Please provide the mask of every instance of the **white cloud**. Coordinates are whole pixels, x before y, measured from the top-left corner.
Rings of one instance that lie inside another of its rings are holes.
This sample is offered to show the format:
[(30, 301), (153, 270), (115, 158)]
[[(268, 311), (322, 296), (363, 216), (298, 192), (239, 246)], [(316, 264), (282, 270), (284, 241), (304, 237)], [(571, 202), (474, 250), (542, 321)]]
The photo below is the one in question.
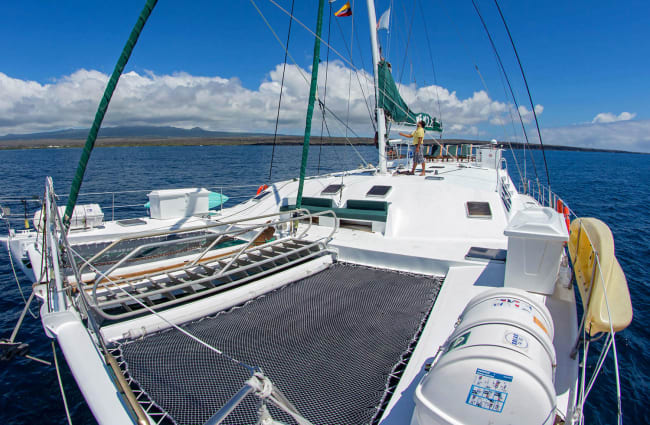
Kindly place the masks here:
[[(283, 65), (279, 65), (270, 71), (266, 79), (255, 89), (245, 88), (237, 78), (230, 78), (195, 76), (182, 72), (169, 75), (129, 72), (122, 76), (112, 100), (104, 122), (106, 126), (129, 125), (166, 125), (184, 128), (199, 127), (212, 130), (272, 132), (274, 127)], [(37, 132), (69, 128), (89, 127), (109, 76), (97, 71), (82, 69), (46, 84), (12, 78), (0, 72), (0, 134)], [(427, 112), (442, 118), (445, 128), (457, 135), (476, 136), (478, 125), (488, 123), (499, 125), (505, 122), (512, 110), (512, 105), (490, 99), (486, 91), (477, 91), (467, 98), (459, 98), (457, 93), (440, 86), (426, 86), (405, 85), (399, 88), (405, 100), (414, 111)], [(327, 94), (324, 90), (325, 63), (321, 64), (319, 76), (319, 96), (341, 120), (347, 121), (349, 92), (349, 124), (358, 134), (366, 136), (372, 133), (368, 108), (372, 108), (374, 95), (371, 75), (363, 71), (357, 76), (352, 75), (352, 85), (349, 89), (350, 71), (341, 61), (329, 62)], [(308, 92), (309, 71), (288, 64), (286, 71), (279, 131), (285, 133), (301, 133), (304, 124)], [(333, 134), (340, 135), (345, 129), (333, 118), (328, 118), (328, 124)], [(317, 107), (314, 114), (314, 129), (320, 127), (320, 113)], [(530, 113), (523, 107), (524, 114)]]
[(581, 124), (579, 125), (542, 129), (542, 136), (546, 144), (594, 148), (623, 150), (637, 152), (650, 152), (650, 120), (630, 120), (608, 123)]
[[(518, 109), (522, 119), (524, 123), (529, 123), (533, 121), (534, 117), (534, 116), (531, 109), (530, 111), (526, 106), (522, 105), (520, 105)], [(538, 117), (543, 113), (544, 107), (541, 105), (537, 104), (536, 106), (535, 104), (535, 113)]]
[(636, 117), (636, 113), (623, 112), (617, 116), (611, 113), (600, 113), (596, 115), (592, 121), (592, 123), (610, 123), (620, 121), (626, 121), (634, 119)]

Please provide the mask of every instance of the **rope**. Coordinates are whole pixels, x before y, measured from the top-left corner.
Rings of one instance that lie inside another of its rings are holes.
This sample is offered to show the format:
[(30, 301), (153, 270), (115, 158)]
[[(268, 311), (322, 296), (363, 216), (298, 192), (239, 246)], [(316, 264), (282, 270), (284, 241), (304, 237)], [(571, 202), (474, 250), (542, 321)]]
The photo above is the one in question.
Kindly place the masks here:
[[(279, 98), (276, 119), (274, 135), (272, 153), (270, 164), (269, 175), (268, 180), (271, 181), (274, 156), (276, 144), (278, 128), (279, 122), (280, 110), (282, 99), (285, 76), (287, 61), (288, 50), (290, 38), (292, 23), (293, 21), (290, 17), (285, 51), (283, 68)], [(291, 14), (293, 14), (295, 0), (292, 0), (291, 10)]]
[(311, 425), (313, 424), (301, 415), (296, 408), (272, 382), (262, 373), (258, 371), (253, 374), (253, 376), (245, 383), (255, 390), (255, 395), (263, 401), (269, 401), (289, 415), (300, 425)]
[(59, 366), (54, 341), (51, 342), (52, 347), (54, 362), (59, 386), (63, 401), (67, 419), (68, 425), (72, 425), (71, 417), (63, 385)]

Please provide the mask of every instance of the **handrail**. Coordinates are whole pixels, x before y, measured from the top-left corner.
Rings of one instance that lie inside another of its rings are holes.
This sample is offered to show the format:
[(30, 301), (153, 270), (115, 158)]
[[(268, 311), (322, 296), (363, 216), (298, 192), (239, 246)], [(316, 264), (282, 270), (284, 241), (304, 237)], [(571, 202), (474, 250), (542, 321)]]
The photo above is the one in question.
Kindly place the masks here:
[(54, 198), (53, 182), (51, 178), (47, 176), (45, 188), (46, 195), (45, 199), (46, 207), (46, 219), (47, 219), (45, 232), (47, 233), (49, 249), (48, 256), (54, 280), (53, 285), (51, 280), (48, 284), (48, 288), (50, 293), (48, 308), (55, 311), (60, 311), (66, 309), (66, 304), (63, 289), (63, 282), (59, 267), (60, 263), (59, 252), (59, 242), (56, 237), (56, 223), (53, 219), (53, 215), (59, 211)]
[[(587, 390), (584, 390), (584, 378), (583, 380), (578, 402), (580, 405), (580, 423), (583, 423), (584, 417), (582, 414), (584, 405), (601, 367), (604, 361), (611, 348), (613, 353), (615, 366), (614, 370), (616, 383), (618, 411), (618, 422), (621, 423), (622, 415), (620, 385), (620, 379), (617, 352), (610, 307), (602, 267), (601, 269), (600, 253), (594, 250), (594, 270), (592, 273), (592, 281), (588, 297), (590, 299), (595, 283), (593, 280), (596, 276), (595, 270), (598, 269), (599, 282), (602, 287), (604, 297), (607, 311), (609, 326), (609, 335), (611, 339), (605, 345), (606, 350), (601, 353), (601, 358), (599, 361), (599, 366), (591, 376)], [(580, 233), (584, 232), (590, 244), (594, 246), (592, 239), (587, 229), (580, 224)], [(586, 341), (587, 345), (585, 346), (583, 356), (586, 357), (588, 352), (588, 341)], [(585, 329), (585, 321), (582, 319), (581, 326), (584, 333)], [(586, 361), (583, 361), (582, 369), (586, 369)], [(586, 310), (582, 313), (586, 315)]]
[[(256, 216), (235, 220), (205, 224), (198, 226), (194, 226), (182, 229), (158, 231), (141, 233), (133, 235), (128, 235), (118, 239), (109, 244), (108, 246), (101, 250), (88, 260), (87, 263), (91, 263), (106, 252), (122, 242), (144, 238), (170, 235), (175, 234), (192, 232), (214, 228), (259, 219), (267, 218), (288, 213), (286, 212), (278, 212), (259, 216)], [(80, 269), (80, 273), (88, 266), (85, 263)], [(254, 226), (249, 229), (257, 227), (258, 226)]]
[[(186, 295), (180, 299), (174, 299), (157, 304), (157, 308), (162, 308), (176, 304), (180, 302), (186, 302), (199, 297), (203, 297), (217, 291), (222, 291), (229, 288), (234, 285), (239, 285), (266, 275), (273, 271), (269, 269), (260, 272), (254, 275), (246, 277), (199, 292)], [(118, 320), (131, 315), (131, 313), (113, 314), (108, 314), (102, 311), (103, 308), (113, 305), (121, 304), (124, 300), (112, 300), (99, 303), (95, 298), (93, 306), (96, 311), (105, 318), (113, 320)], [(215, 276), (207, 276), (203, 278), (167, 287), (163, 289), (147, 292), (146, 296), (153, 296), (162, 294), (166, 292), (184, 288), (192, 284), (199, 284), (218, 278)], [(284, 258), (293, 253), (286, 253), (275, 258), (271, 258), (260, 261), (238, 269), (234, 269), (227, 273), (223, 277), (265, 264), (280, 258)], [(291, 260), (282, 267), (288, 267), (294, 264), (316, 256), (321, 252), (314, 252), (297, 259)], [(294, 251), (305, 250), (322, 243), (320, 240)], [(110, 282), (115, 285), (112, 281)]]
[[(310, 219), (307, 227), (297, 236), (300, 240), (311, 228), (313, 217), (329, 214), (335, 218), (335, 225), (327, 236), (319, 238), (316, 242), (324, 240), (329, 241), (338, 228), (335, 211), (329, 210), (311, 214), (307, 209), (297, 209), (294, 210), (247, 218), (227, 223), (222, 223), (217, 226), (229, 225), (228, 230), (218, 233), (219, 237), (227, 235), (232, 235), (246, 233), (260, 227), (264, 228), (241, 249), (237, 253), (227, 266), (216, 276), (212, 276), (211, 279), (221, 277), (225, 271), (255, 240), (259, 235), (271, 225), (276, 225), (306, 218)], [(104, 276), (108, 276), (130, 258), (144, 249), (178, 243), (178, 240), (168, 240), (166, 241), (158, 241), (136, 247), (122, 258), (94, 282), (93, 286), (92, 295), (95, 305), (97, 302), (97, 288), (104, 278)], [(303, 212), (300, 216), (274, 221), (273, 223), (260, 223), (243, 229), (239, 228), (232, 229), (233, 225), (239, 223), (256, 219), (279, 215), (292, 215), (297, 212)], [(141, 235), (125, 237), (116, 241), (85, 262), (79, 272), (79, 277), (81, 277), (81, 270), (118, 243), (123, 241), (146, 237), (150, 237), (152, 234), (139, 234)], [(183, 241), (191, 241), (203, 239), (205, 236), (195, 236), (183, 239)], [(157, 232), (153, 235), (180, 233), (180, 229), (175, 231)], [(216, 227), (213, 223), (198, 228), (194, 227), (194, 231), (207, 228)], [(203, 251), (196, 261), (202, 257), (205, 253)], [(190, 265), (197, 264), (193, 261)]]

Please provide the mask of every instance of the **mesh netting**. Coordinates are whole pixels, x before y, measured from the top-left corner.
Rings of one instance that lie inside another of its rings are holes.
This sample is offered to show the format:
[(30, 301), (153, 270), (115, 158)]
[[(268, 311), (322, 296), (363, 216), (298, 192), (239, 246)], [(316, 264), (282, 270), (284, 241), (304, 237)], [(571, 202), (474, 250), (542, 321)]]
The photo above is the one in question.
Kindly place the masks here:
[[(317, 424), (370, 424), (385, 405), (391, 390), (433, 305), (441, 284), (441, 278), (400, 273), (338, 263), (323, 271), (215, 315), (183, 326), (187, 331), (243, 362), (260, 368), (310, 422)], [(203, 424), (243, 386), (250, 375), (246, 369), (210, 351), (173, 329), (121, 344), (117, 350), (127, 374), (146, 395), (178, 424)], [(253, 396), (249, 396), (225, 421), (232, 424), (257, 423), (259, 401)], [(294, 421), (270, 407), (273, 417), (288, 424)]]

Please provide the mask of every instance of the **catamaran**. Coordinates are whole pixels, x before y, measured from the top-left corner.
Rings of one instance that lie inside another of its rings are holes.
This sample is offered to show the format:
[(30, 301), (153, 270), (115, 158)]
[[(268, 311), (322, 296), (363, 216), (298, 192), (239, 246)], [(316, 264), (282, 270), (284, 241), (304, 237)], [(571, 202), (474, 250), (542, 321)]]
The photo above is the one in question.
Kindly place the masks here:
[[(156, 2), (148, 1), (113, 74), (92, 127), (66, 207), (58, 205), (51, 178), (46, 179), (42, 207), (33, 218), (34, 230), (11, 230), (3, 237), (13, 262), (35, 284), (17, 328), (34, 298), (40, 301), (41, 321), (47, 335), (56, 341), (93, 415), (101, 424), (212, 424), (227, 423), (368, 424), (582, 424), (584, 407), (595, 376), (588, 377), (584, 367), (590, 341), (598, 334), (608, 338), (601, 357), (615, 347), (615, 335), (632, 321), (632, 308), (625, 277), (615, 257), (611, 231), (596, 218), (576, 218), (558, 196), (537, 181), (516, 185), (509, 175), (502, 147), (497, 144), (443, 146), (436, 142), (428, 154), (424, 176), (406, 174), (414, 148), (398, 140), (387, 141), (387, 127), (412, 126), (423, 119), (429, 134), (443, 131), (439, 119), (413, 112), (403, 100), (377, 45), (375, 2), (367, 2), (374, 70), (378, 165), (306, 178), (307, 142), (299, 178), (263, 185), (255, 196), (233, 207), (223, 207), (224, 197), (199, 187), (150, 191), (147, 216), (107, 220), (100, 204), (76, 204), (85, 167), (110, 98), (137, 38)], [(319, 1), (306, 136), (308, 142), (316, 91), (324, 0)], [(15, 333), (1, 344), (6, 357), (27, 354)], [(576, 286), (584, 312), (578, 321)]]

